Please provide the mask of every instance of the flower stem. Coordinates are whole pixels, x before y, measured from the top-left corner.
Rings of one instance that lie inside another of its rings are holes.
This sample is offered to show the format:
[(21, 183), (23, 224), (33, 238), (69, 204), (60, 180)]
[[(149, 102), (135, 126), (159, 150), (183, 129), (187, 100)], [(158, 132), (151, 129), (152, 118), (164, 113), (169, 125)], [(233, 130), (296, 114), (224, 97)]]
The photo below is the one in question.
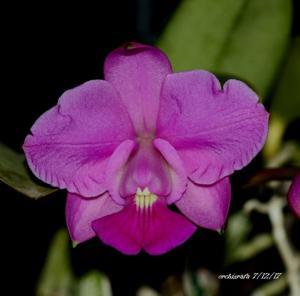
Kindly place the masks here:
[(285, 230), (284, 223), (283, 209), (285, 205), (284, 200), (278, 197), (271, 198), (269, 205), (269, 210), (268, 214), (272, 225), (272, 230), (275, 242), (281, 257), (285, 266), (287, 270), (287, 278), (291, 291), (291, 296), (296, 296), (300, 295), (300, 285), (299, 266), (299, 262), (297, 257), (292, 247), (288, 238)]
[(286, 230), (284, 224), (284, 219), (283, 210), (286, 204), (286, 200), (279, 197), (275, 196), (267, 203), (262, 203), (256, 200), (252, 200), (248, 201), (245, 205), (245, 210), (248, 212), (255, 210), (258, 212), (263, 213), (268, 215), (272, 226), (272, 233), (274, 238), (275, 244), (278, 250), (283, 262), (287, 272), (287, 279), (291, 292), (291, 296), (296, 296), (300, 295), (300, 264), (299, 255), (295, 253), (291, 244), (287, 236)]
[(245, 182), (245, 184), (243, 184), (242, 189), (246, 189), (275, 180), (291, 180), (299, 173), (300, 169), (300, 168), (296, 167), (284, 167), (280, 168), (266, 168), (259, 171)]

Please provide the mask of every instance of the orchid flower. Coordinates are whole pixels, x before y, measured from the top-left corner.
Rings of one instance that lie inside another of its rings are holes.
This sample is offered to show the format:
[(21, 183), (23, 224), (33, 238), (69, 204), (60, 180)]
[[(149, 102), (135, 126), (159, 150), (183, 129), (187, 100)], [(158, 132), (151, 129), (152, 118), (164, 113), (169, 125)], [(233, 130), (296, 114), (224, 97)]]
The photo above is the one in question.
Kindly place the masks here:
[(166, 56), (159, 50), (150, 46), (132, 43), (112, 51), (105, 60), (104, 69), (105, 80), (93, 80), (67, 91), (60, 97), (58, 104), (42, 115), (34, 124), (23, 146), (30, 168), (37, 177), (47, 183), (68, 191), (66, 210), (66, 220), (71, 237), (77, 244), (97, 236), (105, 243), (126, 254), (136, 254), (142, 250), (154, 255), (164, 253), (186, 241), (195, 231), (198, 226), (219, 231), (225, 223), (229, 208), (231, 195), (229, 175), (247, 165), (263, 146), (267, 133), (268, 114), (258, 101), (258, 97), (243, 81), (229, 80), (222, 87), (215, 75), (203, 70), (174, 73)]
[(300, 219), (300, 172), (294, 179), (290, 187), (288, 194), (288, 201), (290, 206), (298, 218)]

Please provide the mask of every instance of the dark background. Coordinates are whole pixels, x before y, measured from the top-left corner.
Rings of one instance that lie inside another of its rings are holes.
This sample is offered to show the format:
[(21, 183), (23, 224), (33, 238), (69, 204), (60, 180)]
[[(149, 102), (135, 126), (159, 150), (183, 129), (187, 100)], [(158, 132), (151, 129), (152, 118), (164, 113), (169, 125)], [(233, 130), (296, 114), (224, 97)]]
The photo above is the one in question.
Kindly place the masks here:
[[(142, 0), (128, 1), (101, 1), (96, 5), (82, 1), (77, 4), (54, 4), (50, 1), (44, 1), (40, 4), (24, 2), (1, 5), (1, 56), (0, 141), (19, 151), (25, 137), (34, 121), (45, 111), (56, 104), (58, 97), (66, 90), (91, 79), (102, 78), (102, 67), (104, 58), (108, 52), (126, 42), (134, 40), (154, 44), (180, 0)], [(43, 264), (51, 238), (57, 229), (65, 225), (64, 214), (65, 192), (56, 193), (39, 201), (30, 200), (0, 183), (1, 207), (1, 271), (3, 283), (1, 290), (9, 291), (8, 295), (34, 295), (35, 284)], [(151, 257), (143, 253), (137, 256), (124, 256), (113, 249), (105, 246), (95, 239), (81, 245), (72, 251), (72, 255), (75, 271), (79, 275), (92, 268), (99, 268), (108, 274), (112, 282), (115, 295), (134, 295), (136, 288), (144, 284), (151, 285), (160, 290), (163, 282), (169, 274), (180, 274), (187, 265), (193, 268), (205, 266), (217, 273), (220, 268), (222, 257), (222, 239), (214, 233), (199, 229), (197, 234), (184, 245), (163, 256)], [(299, 1), (295, 0), (293, 35), (299, 34)], [(186, 261), (186, 254), (189, 254), (189, 262)]]

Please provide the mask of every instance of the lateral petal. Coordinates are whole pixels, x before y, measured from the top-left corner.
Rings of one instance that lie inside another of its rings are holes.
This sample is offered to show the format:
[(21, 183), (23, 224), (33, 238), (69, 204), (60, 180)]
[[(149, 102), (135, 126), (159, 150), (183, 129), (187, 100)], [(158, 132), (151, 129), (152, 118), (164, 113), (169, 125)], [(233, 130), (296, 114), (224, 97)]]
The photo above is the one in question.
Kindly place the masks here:
[(107, 162), (110, 156), (119, 145), (123, 141), (134, 137), (133, 127), (127, 112), (114, 88), (107, 82), (99, 80), (87, 82), (64, 93), (59, 100), (58, 104), (45, 113), (36, 121), (31, 130), (32, 134), (27, 136), (23, 147), (30, 167), (36, 176), (48, 184), (88, 197), (99, 195), (106, 190), (105, 179), (105, 174)]
[(268, 114), (259, 102), (256, 94), (243, 82), (235, 80), (230, 80), (225, 83), (222, 90), (219, 82), (213, 74), (205, 71), (191, 71), (187, 72), (177, 73), (168, 75), (162, 88), (161, 101), (157, 127), (157, 136), (166, 140), (175, 148), (182, 159), (190, 177), (195, 182), (201, 184), (212, 184), (217, 181), (248, 164), (261, 149), (266, 139), (268, 126)]

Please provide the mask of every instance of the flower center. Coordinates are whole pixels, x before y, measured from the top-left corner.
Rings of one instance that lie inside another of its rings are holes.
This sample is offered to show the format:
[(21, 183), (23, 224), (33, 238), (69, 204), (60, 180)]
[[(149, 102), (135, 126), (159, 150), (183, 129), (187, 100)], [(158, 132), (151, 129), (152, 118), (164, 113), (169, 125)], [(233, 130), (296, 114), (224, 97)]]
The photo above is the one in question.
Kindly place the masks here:
[(126, 166), (122, 171), (120, 177), (120, 187), (119, 191), (121, 196), (125, 198), (132, 196), (134, 201), (137, 200), (136, 204), (141, 204), (150, 202), (153, 198), (153, 196), (167, 196), (171, 191), (172, 186), (171, 179), (169, 172), (168, 165), (160, 153), (154, 148), (152, 143), (142, 139), (137, 149), (130, 157)]
[(157, 201), (158, 197), (158, 196), (150, 192), (148, 188), (147, 187), (143, 189), (142, 191), (140, 187), (138, 187), (135, 195), (135, 199), (136, 209), (139, 210), (139, 209), (141, 210), (151, 208), (153, 204)]

